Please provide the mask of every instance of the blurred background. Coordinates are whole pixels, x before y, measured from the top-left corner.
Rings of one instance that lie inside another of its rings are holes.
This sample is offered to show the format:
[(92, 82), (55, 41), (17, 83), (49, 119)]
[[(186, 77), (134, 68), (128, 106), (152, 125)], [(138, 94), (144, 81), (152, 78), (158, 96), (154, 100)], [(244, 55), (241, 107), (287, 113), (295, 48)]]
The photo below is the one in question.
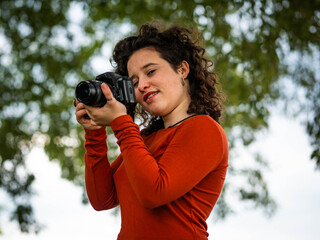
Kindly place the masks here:
[[(0, 5), (0, 220), (0, 239), (115, 239), (120, 228), (120, 217), (118, 211), (96, 212), (90, 207), (84, 188), (83, 131), (76, 122), (72, 103), (75, 87), (79, 81), (90, 79), (103, 72), (113, 70), (111, 58), (113, 47), (118, 40), (136, 32), (141, 24), (159, 19), (165, 26), (177, 24), (198, 29), (208, 57), (212, 60), (226, 98), (222, 125), (227, 134), (230, 148), (230, 165), (223, 193), (208, 221), (210, 239), (319, 239), (320, 189), (320, 0), (274, 0), (232, 0), (220, 1), (198, 0), (159, 0), (155, 1), (119, 0), (60, 1), (56, 0), (1, 0)], [(108, 143), (111, 162), (118, 150), (115, 139), (111, 137)]]

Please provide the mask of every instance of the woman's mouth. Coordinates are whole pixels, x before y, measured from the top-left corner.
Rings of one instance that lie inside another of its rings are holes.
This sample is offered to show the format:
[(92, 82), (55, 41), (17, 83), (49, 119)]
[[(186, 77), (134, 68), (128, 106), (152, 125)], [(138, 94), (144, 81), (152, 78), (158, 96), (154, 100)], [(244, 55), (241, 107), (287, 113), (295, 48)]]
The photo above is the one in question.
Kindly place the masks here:
[(159, 92), (160, 91), (155, 91), (153, 92), (149, 92), (144, 95), (144, 101), (148, 103), (150, 103), (153, 99)]

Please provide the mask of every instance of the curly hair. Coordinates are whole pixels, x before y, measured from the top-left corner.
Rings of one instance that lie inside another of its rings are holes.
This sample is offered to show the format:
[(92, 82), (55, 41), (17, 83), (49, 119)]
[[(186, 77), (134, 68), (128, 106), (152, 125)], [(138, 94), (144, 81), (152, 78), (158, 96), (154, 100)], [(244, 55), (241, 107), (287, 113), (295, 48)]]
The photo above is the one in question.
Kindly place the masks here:
[[(222, 113), (222, 96), (216, 87), (218, 81), (216, 73), (209, 70), (213, 66), (213, 62), (205, 57), (205, 48), (200, 45), (199, 33), (193, 29), (189, 29), (181, 26), (174, 25), (165, 30), (161, 30), (162, 26), (157, 22), (153, 22), (142, 25), (137, 36), (131, 36), (124, 39), (117, 43), (114, 49), (112, 58), (115, 65), (115, 72), (124, 76), (128, 76), (127, 64), (130, 57), (137, 50), (147, 47), (152, 47), (159, 52), (161, 57), (167, 61), (176, 72), (183, 60), (188, 62), (190, 70), (188, 77), (190, 88), (191, 103), (189, 105), (187, 114), (199, 114), (208, 115), (218, 122)], [(138, 106), (127, 110), (131, 116), (138, 113), (143, 119), (142, 125), (146, 127), (143, 131), (144, 134), (148, 135), (157, 130), (164, 127), (163, 122), (161, 117), (151, 115), (143, 110), (141, 106), (137, 105)]]

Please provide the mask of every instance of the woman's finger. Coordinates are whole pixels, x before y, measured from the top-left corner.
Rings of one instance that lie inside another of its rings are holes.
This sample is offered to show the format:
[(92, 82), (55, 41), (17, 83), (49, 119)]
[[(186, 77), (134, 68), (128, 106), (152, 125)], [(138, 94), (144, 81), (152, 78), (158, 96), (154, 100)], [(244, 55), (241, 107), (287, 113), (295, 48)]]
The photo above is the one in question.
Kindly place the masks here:
[(101, 85), (101, 89), (107, 101), (112, 101), (114, 97), (113, 96), (112, 92), (109, 87), (106, 83), (104, 83)]

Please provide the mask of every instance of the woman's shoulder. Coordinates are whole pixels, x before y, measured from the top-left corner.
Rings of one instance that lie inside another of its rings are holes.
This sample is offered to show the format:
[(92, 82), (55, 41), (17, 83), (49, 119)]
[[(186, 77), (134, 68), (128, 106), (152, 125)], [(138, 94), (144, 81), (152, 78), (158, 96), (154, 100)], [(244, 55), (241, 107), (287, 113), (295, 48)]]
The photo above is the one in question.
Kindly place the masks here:
[(188, 134), (194, 134), (206, 136), (220, 135), (222, 138), (226, 138), (225, 133), (223, 129), (219, 123), (209, 116), (207, 115), (197, 115), (185, 121), (181, 124), (177, 126), (177, 132), (184, 132)]

